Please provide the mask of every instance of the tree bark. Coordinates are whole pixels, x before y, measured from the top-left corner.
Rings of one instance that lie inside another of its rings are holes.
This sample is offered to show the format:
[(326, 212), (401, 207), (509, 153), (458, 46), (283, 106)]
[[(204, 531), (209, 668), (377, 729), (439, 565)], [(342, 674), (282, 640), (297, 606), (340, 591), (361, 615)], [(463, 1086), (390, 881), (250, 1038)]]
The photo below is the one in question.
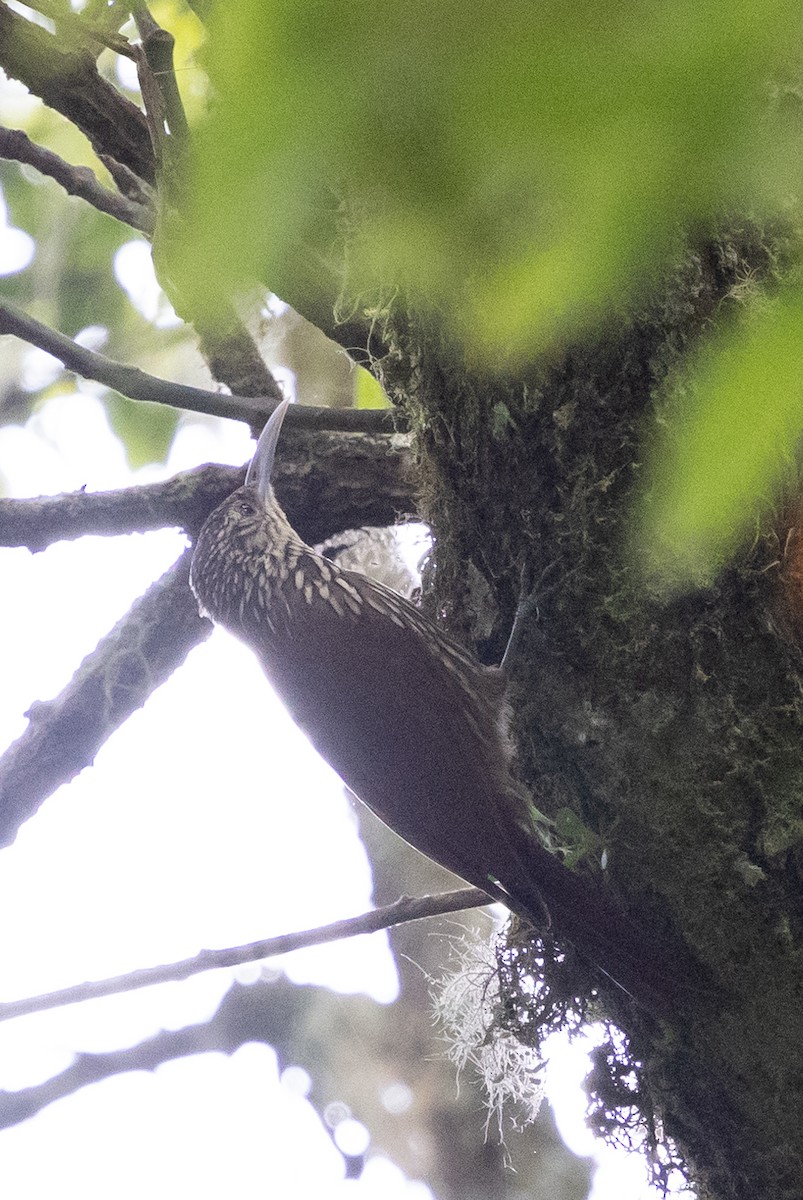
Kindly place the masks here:
[(749, 229), (687, 257), (654, 305), (628, 325), (513, 378), (474, 374), (441, 336), (435, 319), (399, 305), (388, 318), (383, 383), (410, 414), (424, 473), (423, 510), (435, 530), (435, 589), (439, 604), (492, 661), (505, 644), (524, 566), (532, 579), (544, 578), (544, 593), (516, 668), (513, 691), (520, 769), (540, 809), (553, 816), (570, 809), (598, 845), (580, 869), (594, 870), (605, 847), (608, 870), (597, 872), (628, 912), (658, 938), (673, 940), (701, 965), (687, 980), (683, 1008), (669, 1024), (658, 1024), (609, 996), (606, 1010), (629, 1037), (631, 1059), (642, 1063), (637, 1091), (617, 1101), (598, 1088), (596, 1107), (601, 1126), (634, 1102), (648, 1120), (656, 1110), (701, 1195), (723, 1200), (751, 1197), (797, 1198), (803, 1185), (803, 925), (801, 788), (803, 716), (800, 652), (791, 615), (799, 603), (788, 522), (766, 529), (711, 588), (668, 601), (652, 594), (632, 555), (632, 514), (645, 442), (671, 415), (664, 381), (683, 364), (683, 355), (749, 269), (771, 286), (779, 255), (767, 231)]

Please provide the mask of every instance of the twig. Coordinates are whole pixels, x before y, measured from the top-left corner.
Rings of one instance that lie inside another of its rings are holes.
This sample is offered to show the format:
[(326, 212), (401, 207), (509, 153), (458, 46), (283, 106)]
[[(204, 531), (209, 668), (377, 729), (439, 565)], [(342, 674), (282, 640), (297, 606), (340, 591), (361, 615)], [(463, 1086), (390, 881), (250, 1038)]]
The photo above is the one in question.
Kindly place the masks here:
[(152, 210), (102, 186), (91, 169), (84, 166), (73, 166), (49, 150), (31, 141), (23, 131), (0, 127), (0, 157), (29, 165), (58, 182), (69, 194), (85, 200), (99, 210), (150, 236), (154, 231), (155, 218)]
[[(132, 400), (153, 402), (202, 413), (247, 421), (255, 428), (260, 428), (277, 405), (275, 400), (266, 398), (226, 395), (163, 380), (89, 350), (26, 314), (8, 301), (2, 300), (0, 304), (0, 333), (12, 334), (48, 352), (77, 374), (104, 384)], [(334, 409), (294, 404), (288, 413), (287, 424), (307, 429), (360, 432), (394, 431), (394, 418), (391, 410)]]
[(369, 912), (312, 929), (282, 935), (231, 948), (201, 951), (198, 955), (177, 962), (146, 968), (98, 981), (92, 981), (33, 997), (0, 1004), (0, 1021), (166, 982), (182, 980), (199, 973), (261, 960), (309, 947), (382, 930), (404, 923), (486, 905), (494, 902), (485, 892), (476, 888), (465, 888), (445, 893), (421, 897), (402, 897), (392, 904)]
[(288, 1028), (293, 1029), (293, 1017), (310, 1001), (311, 985), (293, 985), (281, 979), (248, 985), (232, 983), (212, 1019), (175, 1030), (164, 1030), (136, 1045), (108, 1052), (78, 1054), (67, 1068), (50, 1079), (29, 1087), (0, 1093), (0, 1129), (6, 1129), (32, 1117), (54, 1102), (109, 1077), (131, 1071), (153, 1070), (162, 1063), (190, 1055), (215, 1050), (230, 1054), (248, 1042), (263, 1041), (273, 1045), (287, 1038)]
[[(29, 1119), (48, 1105), (104, 1079), (127, 1072), (153, 1070), (163, 1063), (190, 1055), (215, 1051), (230, 1055), (250, 1041), (272, 1045), (283, 1065), (308, 1061), (302, 1032), (312, 1010), (323, 1028), (332, 1028), (335, 1022), (343, 1020), (344, 1007), (363, 1012), (362, 998), (335, 996), (326, 989), (308, 985), (297, 985), (280, 976), (273, 979), (244, 984), (233, 981), (210, 1019), (175, 1030), (163, 1030), (139, 1043), (119, 1050), (97, 1053), (79, 1053), (66, 1069), (40, 1084), (7, 1092), (0, 1091), (0, 1130)], [(308, 1098), (322, 1118), (320, 1098), (313, 1092)], [(322, 1066), (319, 1056), (313, 1065)]]

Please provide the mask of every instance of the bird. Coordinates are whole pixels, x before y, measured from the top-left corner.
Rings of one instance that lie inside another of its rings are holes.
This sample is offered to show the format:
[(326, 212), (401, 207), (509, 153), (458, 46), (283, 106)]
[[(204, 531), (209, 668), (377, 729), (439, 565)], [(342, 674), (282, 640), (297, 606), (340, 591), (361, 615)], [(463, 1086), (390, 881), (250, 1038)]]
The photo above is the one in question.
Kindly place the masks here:
[(281, 427), (290, 402), (278, 404), (262, 431), (244, 483), (208, 516), (195, 542), (189, 581), (202, 615), (230, 631), (254, 651), (273, 688), (315, 748), (359, 799), (410, 845), (485, 892), (535, 928), (569, 942), (590, 964), (646, 1009), (663, 1016), (673, 1004), (671, 973), (653, 940), (628, 918), (598, 882), (567, 867), (539, 838), (532, 800), (513, 775), (506, 666), (486, 666), (404, 597), (359, 572), (343, 568), (302, 541), (278, 502), (271, 481)]

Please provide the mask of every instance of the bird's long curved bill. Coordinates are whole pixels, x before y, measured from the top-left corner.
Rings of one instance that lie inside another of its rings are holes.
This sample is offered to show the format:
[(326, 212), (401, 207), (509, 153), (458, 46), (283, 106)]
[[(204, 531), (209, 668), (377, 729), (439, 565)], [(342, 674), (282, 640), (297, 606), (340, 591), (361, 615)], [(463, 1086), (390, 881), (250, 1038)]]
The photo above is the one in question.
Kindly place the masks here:
[(246, 484), (255, 487), (264, 498), (267, 494), (270, 485), (277, 443), (284, 418), (291, 402), (284, 400), (277, 407), (271, 415), (261, 434), (246, 476)]

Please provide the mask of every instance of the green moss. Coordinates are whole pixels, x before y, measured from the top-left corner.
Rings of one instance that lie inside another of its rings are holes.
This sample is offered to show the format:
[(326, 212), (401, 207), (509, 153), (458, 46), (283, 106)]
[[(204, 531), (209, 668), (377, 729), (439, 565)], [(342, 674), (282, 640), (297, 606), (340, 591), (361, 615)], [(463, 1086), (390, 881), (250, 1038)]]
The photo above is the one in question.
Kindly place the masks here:
[[(629, 1053), (642, 1064), (637, 1100), (647, 1121), (656, 1110), (693, 1165), (702, 1195), (797, 1198), (803, 1171), (799, 1116), (803, 1108), (803, 887), (803, 693), (801, 652), (775, 621), (778, 545), (785, 531), (766, 530), (712, 588), (664, 604), (652, 595), (629, 553), (631, 510), (641, 476), (642, 447), (655, 423), (668, 419), (666, 381), (682, 375), (684, 353), (723, 305), (739, 302), (746, 280), (772, 287), (788, 261), (792, 236), (745, 226), (682, 261), (651, 308), (590, 346), (568, 348), (561, 360), (535, 364), (515, 378), (477, 376), (443, 336), (436, 320), (396, 304), (386, 310), (382, 383), (409, 415), (416, 437), (425, 510), (435, 533), (434, 608), (489, 661), (499, 661), (524, 573), (544, 586), (511, 686), (520, 768), (539, 809), (551, 816), (568, 809), (591, 835), (582, 867), (599, 872), (604, 848), (606, 884), (658, 940), (693, 953), (701, 973), (688, 981), (684, 1013), (660, 1028), (611, 993), (603, 997), (608, 1012), (629, 1033)], [(554, 964), (545, 968), (558, 1011), (582, 976), (566, 980)]]

